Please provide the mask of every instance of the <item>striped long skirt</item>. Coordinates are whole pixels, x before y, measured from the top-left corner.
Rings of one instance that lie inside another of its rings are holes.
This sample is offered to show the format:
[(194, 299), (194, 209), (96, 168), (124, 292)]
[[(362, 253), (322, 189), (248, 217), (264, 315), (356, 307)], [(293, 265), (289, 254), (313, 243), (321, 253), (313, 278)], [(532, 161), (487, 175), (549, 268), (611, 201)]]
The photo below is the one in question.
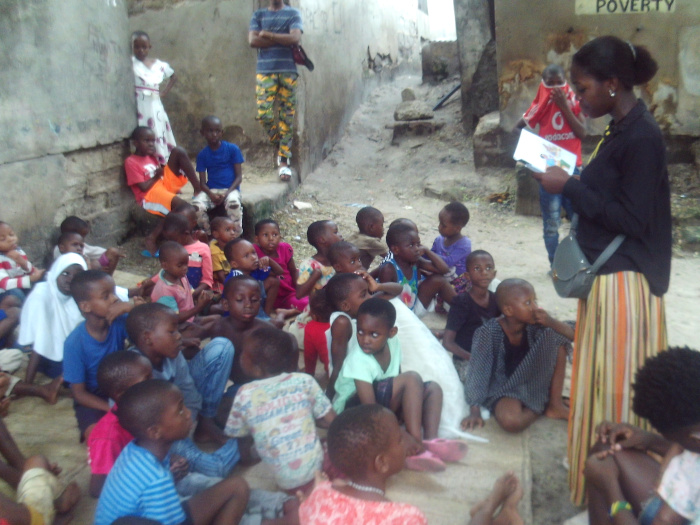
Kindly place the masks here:
[(663, 299), (651, 294), (646, 278), (641, 273), (621, 272), (596, 277), (587, 300), (579, 300), (575, 338), (571, 396), (571, 412), (568, 429), (569, 444), (568, 455), (570, 468), (569, 479), (572, 500), (577, 506), (585, 502), (585, 488), (584, 469), (589, 450), (596, 440), (595, 427), (603, 421), (625, 422), (648, 429), (648, 423), (634, 414), (632, 407), (632, 385), (636, 372), (648, 358), (667, 348), (666, 326)]

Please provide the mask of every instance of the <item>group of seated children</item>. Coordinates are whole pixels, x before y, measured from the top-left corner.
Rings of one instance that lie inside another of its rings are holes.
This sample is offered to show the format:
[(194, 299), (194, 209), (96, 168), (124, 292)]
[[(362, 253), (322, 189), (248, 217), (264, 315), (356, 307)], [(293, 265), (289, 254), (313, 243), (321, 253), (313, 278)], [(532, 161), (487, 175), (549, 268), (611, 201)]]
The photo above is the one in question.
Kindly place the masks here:
[[(395, 220), (388, 229), (385, 252), (366, 241), (363, 249), (343, 240), (334, 221), (316, 221), (309, 226), (306, 237), (317, 253), (296, 266), (291, 245), (282, 242), (278, 224), (267, 218), (255, 226), (255, 245), (242, 238), (230, 217), (217, 217), (210, 222), (211, 236), (196, 232), (199, 214), (191, 204), (177, 202), (164, 215), (152, 253), (158, 252), (161, 270), (134, 290), (119, 290), (103, 264), (96, 270), (83, 255), (67, 250), (52, 265), (46, 282), (36, 284), (26, 303), (48, 329), (37, 330), (36, 319), (22, 317), (19, 340), (33, 349), (26, 382), (14, 381), (14, 395), (39, 395), (54, 403), (64, 379), (70, 386), (80, 438), (87, 440), (91, 472), (90, 494), (100, 499), (95, 523), (110, 523), (122, 516), (137, 516), (162, 522), (237, 523), (245, 512), (263, 512), (263, 523), (286, 523), (298, 518), (298, 502), (288, 499), (299, 491), (309, 495), (317, 470), (348, 480), (321, 485), (301, 507), (311, 524), (324, 516), (326, 500), (353, 500), (354, 512), (372, 513), (376, 507), (424, 520), (415, 508), (386, 502), (383, 494), (385, 479), (402, 468), (437, 472), (466, 455), (465, 433), (481, 424), (480, 406), (493, 411), (497, 422), (508, 431), (521, 431), (540, 413), (566, 418), (561, 396), (567, 341), (574, 337), (570, 326), (553, 320), (536, 305), (533, 288), (524, 281), (507, 279), (492, 293), (496, 265), (483, 249), (461, 256), (470, 243), (461, 233), (469, 214), (461, 203), (450, 203), (441, 212), (436, 252), (422, 247), (416, 225), (408, 219)], [(239, 462), (254, 462), (258, 457), (270, 467), (281, 493), (258, 494), (231, 473)], [(489, 521), (500, 506), (502, 514), (518, 503), (517, 479), (510, 476), (499, 480), (490, 499), (479, 508)], [(438, 296), (450, 311), (443, 344), (416, 316), (416, 311), (429, 310)], [(359, 236), (378, 240), (384, 230), (382, 213), (371, 207), (358, 212)], [(366, 446), (359, 442), (348, 442), (355, 426), (358, 440), (373, 436), (375, 463), (348, 459)], [(37, 272), (25, 258), (19, 282), (29, 289)], [(332, 440), (334, 417), (359, 410), (366, 416), (351, 416)], [(327, 372), (325, 393), (314, 375), (319, 358)], [(315, 427), (331, 425), (327, 454)], [(56, 380), (46, 386), (32, 385), (37, 370)], [(370, 275), (364, 263), (384, 254), (386, 259)], [(2, 255), (11, 260), (17, 250), (16, 238)], [(149, 133), (138, 132), (136, 141), (152, 146)], [(8, 310), (21, 305), (19, 296), (10, 294)], [(305, 373), (299, 373), (299, 347), (303, 347)], [(213, 452), (203, 452), (195, 442), (212, 443)], [(280, 329), (287, 317), (299, 314), (285, 331)], [(468, 361), (467, 373), (459, 366)]]

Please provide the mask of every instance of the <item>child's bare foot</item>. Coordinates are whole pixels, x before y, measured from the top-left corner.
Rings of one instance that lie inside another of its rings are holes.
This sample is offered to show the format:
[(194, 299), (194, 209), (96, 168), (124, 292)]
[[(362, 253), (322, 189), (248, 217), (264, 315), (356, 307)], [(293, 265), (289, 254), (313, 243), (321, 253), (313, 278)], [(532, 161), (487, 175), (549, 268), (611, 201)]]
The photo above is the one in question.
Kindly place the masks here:
[(6, 395), (11, 383), (11, 379), (8, 373), (0, 372), (0, 399), (4, 398)]
[(54, 501), (54, 508), (58, 514), (63, 514), (69, 512), (74, 507), (81, 497), (81, 492), (76, 482), (71, 482), (58, 497)]
[(517, 507), (523, 496), (523, 487), (517, 478), (514, 478), (516, 486), (514, 491), (507, 497), (503, 503), (501, 510), (493, 521), (493, 525), (523, 525), (524, 521), (518, 512)]
[(53, 380), (48, 384), (39, 386), (39, 392), (41, 396), (48, 404), (53, 405), (57, 403), (58, 397), (59, 392), (63, 383), (63, 376), (59, 376)]
[(420, 454), (426, 450), (422, 442), (417, 440), (412, 436), (404, 429), (401, 429), (402, 435), (402, 442), (403, 442), (407, 457), (416, 455)]
[(480, 512), (485, 512), (492, 517), (496, 510), (507, 501), (509, 497), (518, 490), (519, 482), (513, 471), (510, 471), (505, 474), (496, 480), (490, 493), (487, 498), (476, 504), (470, 511), (470, 515), (473, 517)]
[(555, 401), (550, 401), (545, 410), (545, 416), (554, 419), (559, 419), (568, 420), (569, 414), (569, 407), (565, 405), (562, 399)]

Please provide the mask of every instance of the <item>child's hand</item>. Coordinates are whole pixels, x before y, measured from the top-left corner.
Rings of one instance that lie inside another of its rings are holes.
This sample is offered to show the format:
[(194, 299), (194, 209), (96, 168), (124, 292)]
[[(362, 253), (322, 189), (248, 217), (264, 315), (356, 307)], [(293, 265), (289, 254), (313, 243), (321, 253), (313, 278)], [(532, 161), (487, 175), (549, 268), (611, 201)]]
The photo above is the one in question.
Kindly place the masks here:
[(160, 178), (163, 176), (164, 172), (163, 166), (160, 166), (154, 170), (152, 179), (156, 179)]
[(217, 206), (224, 202), (225, 197), (224, 195), (211, 192), (209, 192), (208, 195), (210, 199), (215, 206)]
[(105, 253), (105, 255), (110, 262), (114, 262), (121, 258), (126, 258), (126, 253), (122, 248), (118, 247), (110, 247)]
[(33, 283), (40, 281), (43, 277), (46, 271), (47, 270), (41, 269), (35, 269), (29, 276), (30, 282)]
[(137, 288), (137, 295), (144, 298), (150, 297), (153, 290), (155, 286), (155, 282), (150, 278), (143, 280)]
[(212, 302), (213, 297), (213, 293), (209, 290), (205, 290), (200, 293), (197, 299), (197, 306), (203, 308), (204, 308)]
[(542, 308), (538, 307), (534, 314), (535, 318), (535, 323), (541, 325), (545, 327), (551, 327), (552, 319), (546, 311)]
[(29, 267), (28, 262), (16, 249), (15, 250), (11, 250), (5, 253), (5, 256), (11, 259), (19, 266), (26, 271), (27, 271)]
[(176, 454), (172, 454), (170, 460), (170, 470), (176, 483), (185, 477), (189, 472), (189, 464), (186, 458), (183, 457)]
[(133, 306), (138, 306), (146, 303), (145, 299), (142, 297), (135, 297), (131, 299)]
[(426, 256), (425, 255), (429, 250), (425, 246), (421, 245), (418, 247), (419, 255), (422, 257)]
[(359, 270), (355, 272), (355, 273), (361, 276), (367, 283), (368, 287), (368, 291), (373, 294), (379, 290), (379, 285), (373, 277), (367, 272), (363, 270)]
[(268, 256), (264, 256), (260, 258), (259, 259), (259, 267), (262, 268), (269, 268), (270, 266), (270, 259)]
[(610, 453), (621, 450), (631, 448), (646, 451), (650, 445), (650, 433), (632, 425), (625, 423), (612, 423), (604, 420), (596, 429), (596, 434), (600, 443), (610, 444)]
[(483, 427), (484, 426), (484, 422), (480, 415), (470, 415), (462, 420), (461, 425), (462, 430), (471, 430)]
[(563, 90), (559, 88), (554, 88), (551, 92), (550, 97), (552, 101), (556, 104), (558, 108), (562, 110), (566, 109), (568, 105), (568, 101), (565, 94)]

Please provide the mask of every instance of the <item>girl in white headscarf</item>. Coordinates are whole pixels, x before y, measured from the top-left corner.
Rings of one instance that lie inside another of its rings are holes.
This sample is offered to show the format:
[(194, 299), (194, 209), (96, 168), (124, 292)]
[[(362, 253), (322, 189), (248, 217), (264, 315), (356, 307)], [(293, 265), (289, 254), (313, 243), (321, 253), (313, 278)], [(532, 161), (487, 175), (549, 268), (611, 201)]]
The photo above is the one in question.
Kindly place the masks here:
[(53, 264), (47, 275), (46, 281), (36, 285), (27, 299), (22, 309), (20, 325), (19, 345), (32, 345), (32, 352), (27, 370), (26, 383), (33, 383), (36, 372), (40, 371), (52, 379), (62, 376), (63, 351), (65, 339), (83, 319), (81, 312), (70, 294), (70, 283), (75, 275), (87, 269), (87, 264), (83, 256), (75, 253), (67, 253), (60, 256)]

